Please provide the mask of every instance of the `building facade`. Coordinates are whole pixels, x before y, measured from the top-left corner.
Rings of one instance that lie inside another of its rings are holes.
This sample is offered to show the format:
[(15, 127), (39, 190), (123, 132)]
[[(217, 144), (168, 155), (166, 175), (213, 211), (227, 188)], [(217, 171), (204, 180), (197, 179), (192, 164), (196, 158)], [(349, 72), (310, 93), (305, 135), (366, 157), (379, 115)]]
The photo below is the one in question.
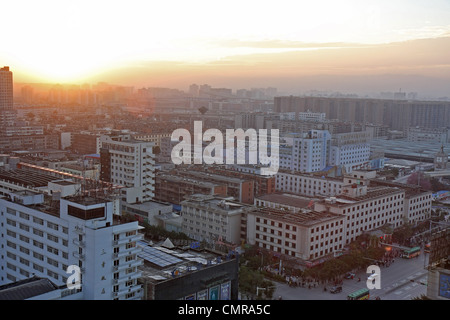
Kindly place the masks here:
[(272, 208), (261, 208), (247, 213), (247, 242), (260, 248), (288, 256), (298, 258), (305, 261), (310, 261), (322, 258), (342, 249), (345, 244), (343, 234), (345, 218), (337, 214), (312, 211), (308, 212), (287, 212), (283, 210)]
[(228, 199), (205, 195), (194, 195), (181, 203), (181, 214), (183, 218), (183, 222), (182, 226), (183, 232), (193, 239), (200, 241), (204, 240), (208, 242), (222, 241), (236, 244), (240, 244), (242, 236), (241, 228), (242, 224), (242, 215), (251, 207), (241, 203), (233, 201)]
[(101, 170), (100, 175), (100, 180), (111, 182), (126, 187), (122, 191), (123, 200), (129, 203), (143, 202), (153, 199), (154, 195), (155, 174), (154, 169), (155, 164), (153, 150), (154, 143), (150, 142), (145, 142), (132, 139), (130, 135), (119, 135), (115, 136), (103, 135), (100, 140), (102, 146), (100, 153)]
[(317, 196), (335, 196), (341, 194), (342, 188), (345, 184), (342, 178), (323, 177), (307, 174), (282, 170), (276, 174), (276, 190), (279, 192), (285, 192), (314, 197)]

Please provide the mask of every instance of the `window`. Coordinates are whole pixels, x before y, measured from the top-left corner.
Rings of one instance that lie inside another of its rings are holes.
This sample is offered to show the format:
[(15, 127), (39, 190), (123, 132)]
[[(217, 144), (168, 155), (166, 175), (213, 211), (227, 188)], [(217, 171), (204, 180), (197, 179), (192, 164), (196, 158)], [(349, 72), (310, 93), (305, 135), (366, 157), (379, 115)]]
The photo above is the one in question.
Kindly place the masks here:
[(48, 221), (47, 224), (48, 228), (55, 230), (58, 230), (58, 225), (54, 223)]
[(68, 215), (76, 217), (85, 220), (93, 219), (98, 218), (103, 218), (104, 216), (104, 207), (97, 208), (86, 210), (82, 209), (72, 206), (68, 205)]
[(47, 239), (48, 239), (54, 242), (58, 243), (59, 239), (58, 237), (50, 234), (47, 234)]

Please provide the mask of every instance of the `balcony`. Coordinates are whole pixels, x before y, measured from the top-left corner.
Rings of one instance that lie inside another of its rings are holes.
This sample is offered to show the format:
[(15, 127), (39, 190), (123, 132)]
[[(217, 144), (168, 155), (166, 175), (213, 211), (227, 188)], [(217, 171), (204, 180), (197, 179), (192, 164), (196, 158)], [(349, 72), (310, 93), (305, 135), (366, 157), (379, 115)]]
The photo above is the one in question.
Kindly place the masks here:
[(74, 238), (72, 242), (75, 245), (79, 247), (85, 247), (86, 245), (85, 241), (81, 241), (75, 238)]
[(114, 246), (125, 244), (130, 242), (142, 240), (143, 236), (143, 234), (137, 233), (137, 234), (129, 236), (124, 236), (117, 240), (114, 240), (113, 243)]
[(133, 247), (128, 249), (127, 248), (123, 248), (121, 251), (114, 253), (113, 254), (113, 258), (115, 259), (130, 255), (135, 254), (141, 253), (142, 249), (138, 247)]
[(142, 275), (138, 272), (137, 272), (130, 275), (126, 275), (124, 274), (119, 277), (120, 278), (114, 279), (112, 281), (114, 285), (115, 285), (123, 283), (127, 281), (136, 280), (140, 278), (141, 276)]
[(85, 256), (84, 254), (81, 254), (77, 252), (73, 252), (73, 256), (78, 259), (80, 260), (84, 260)]
[[(112, 267), (112, 271), (115, 272), (123, 270), (130, 268), (136, 267), (136, 268), (144, 264), (142, 259), (137, 259), (139, 260), (135, 260), (128, 262), (123, 262), (118, 265)], [(136, 274), (137, 271), (129, 274), (128, 276), (133, 276), (131, 275)]]
[(117, 292), (115, 292), (112, 294), (116, 297), (124, 296), (124, 295), (135, 292), (138, 293), (140, 293), (142, 289), (142, 285), (135, 285), (133, 286), (124, 288)]

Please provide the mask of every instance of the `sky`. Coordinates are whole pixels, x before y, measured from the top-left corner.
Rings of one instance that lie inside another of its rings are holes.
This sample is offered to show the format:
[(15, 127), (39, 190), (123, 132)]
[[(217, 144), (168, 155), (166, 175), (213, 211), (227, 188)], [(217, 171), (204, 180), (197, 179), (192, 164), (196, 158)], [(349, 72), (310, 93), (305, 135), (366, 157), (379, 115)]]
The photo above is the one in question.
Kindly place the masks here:
[(327, 84), (321, 88), (333, 89), (333, 80), (340, 76), (349, 81), (347, 89), (361, 82), (361, 77), (367, 77), (368, 84), (384, 82), (375, 78), (389, 75), (405, 79), (392, 82), (392, 90), (397, 90), (400, 85), (415, 78), (415, 85), (410, 86), (411, 90), (420, 89), (420, 84), (430, 84), (429, 79), (433, 79), (439, 87), (437, 94), (445, 94), (450, 60), (445, 54), (449, 52), (450, 22), (450, 0), (375, 0), (318, 0), (314, 1), (292, 0), (229, 0), (225, 1), (205, 0), (166, 0), (162, 1), (144, 0), (88, 0), (69, 1), (65, 0), (14, 0), (0, 3), (2, 39), (0, 50), (0, 65), (10, 65), (17, 82), (42, 82), (79, 83), (97, 81), (113, 81), (145, 86), (183, 86), (196, 82), (221, 85), (274, 86), (298, 81), (300, 87)]

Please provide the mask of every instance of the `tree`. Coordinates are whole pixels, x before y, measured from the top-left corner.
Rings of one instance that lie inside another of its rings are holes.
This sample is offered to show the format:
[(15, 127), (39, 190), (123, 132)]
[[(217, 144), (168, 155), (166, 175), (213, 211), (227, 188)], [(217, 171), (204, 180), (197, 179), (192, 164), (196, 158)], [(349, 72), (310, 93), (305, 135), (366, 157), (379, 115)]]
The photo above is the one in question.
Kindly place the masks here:
[[(262, 298), (263, 294), (267, 299), (271, 299), (274, 291), (274, 286), (272, 282), (264, 278), (263, 274), (259, 271), (255, 271), (245, 265), (241, 265), (239, 269), (239, 291), (243, 294), (253, 297), (258, 293), (259, 298)], [(264, 290), (257, 290), (257, 288), (264, 288)]]
[(412, 226), (409, 223), (405, 223), (400, 227), (396, 229), (393, 233), (393, 241), (401, 244), (405, 243), (413, 234), (413, 230)]
[(409, 184), (416, 185), (420, 185), (423, 189), (431, 191), (432, 189), (432, 185), (429, 178), (425, 176), (422, 172), (414, 172), (408, 177), (407, 182)]
[(348, 269), (348, 265), (343, 260), (337, 259), (332, 259), (334, 260), (329, 260), (325, 262), (322, 268), (319, 272), (319, 276), (321, 280), (330, 280), (335, 279), (341, 275), (343, 275)]

